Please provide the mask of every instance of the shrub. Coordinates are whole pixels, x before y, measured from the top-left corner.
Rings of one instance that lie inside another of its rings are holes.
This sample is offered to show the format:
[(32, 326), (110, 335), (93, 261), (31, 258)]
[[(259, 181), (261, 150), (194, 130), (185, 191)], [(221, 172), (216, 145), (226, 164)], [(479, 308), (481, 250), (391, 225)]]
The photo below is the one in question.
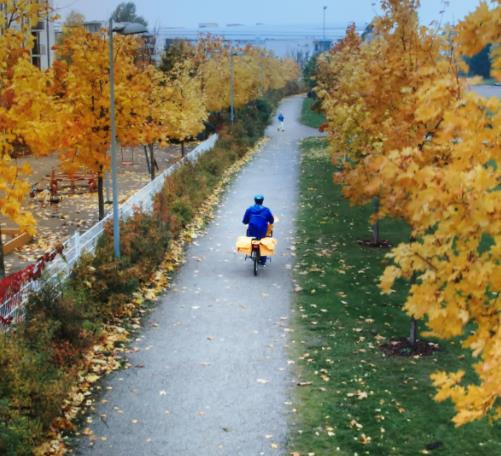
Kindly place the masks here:
[(69, 296), (60, 293), (60, 287), (56, 284), (52, 283), (48, 283), (40, 292), (31, 296), (26, 306), (26, 316), (23, 324), (19, 326), (18, 330), (22, 331), (22, 335), (25, 341), (33, 346), (37, 344), (63, 344), (67, 343), (78, 347), (85, 346), (85, 340), (82, 339), (82, 332), (81, 328), (85, 317), (84, 310), (81, 306), (81, 303)]
[(30, 455), (32, 446), (42, 439), (47, 431), (54, 417), (58, 415), (71, 383), (66, 373), (53, 363), (52, 356), (51, 344), (47, 342), (47, 335), (50, 341), (50, 333), (40, 333), (41, 337), (35, 341), (27, 341), (23, 339), (23, 332), (12, 331), (5, 334), (0, 334), (0, 368), (2, 372), (0, 379), (0, 446), (1, 454), (14, 455)]

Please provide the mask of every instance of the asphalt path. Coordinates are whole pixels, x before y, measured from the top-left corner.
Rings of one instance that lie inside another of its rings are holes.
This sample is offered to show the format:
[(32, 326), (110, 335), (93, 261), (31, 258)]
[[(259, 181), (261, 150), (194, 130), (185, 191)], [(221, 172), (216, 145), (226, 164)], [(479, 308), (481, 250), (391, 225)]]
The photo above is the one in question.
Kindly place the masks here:
[(472, 86), (471, 89), (475, 92), (482, 96), (487, 97), (496, 97), (501, 98), (501, 86), (497, 85), (479, 85), (475, 86)]
[[(293, 238), (298, 188), (299, 143), (302, 138), (315, 135), (316, 131), (299, 123), (303, 97), (295, 96), (284, 100), (278, 109), (285, 114), (285, 132), (277, 131), (276, 119), (267, 131), (270, 141), (238, 175), (223, 197), (215, 218), (204, 233), (187, 249), (186, 262), (179, 270), (169, 291), (163, 296), (134, 343), (128, 360), (133, 367), (110, 375), (102, 386), (105, 392), (88, 424), (97, 438), (91, 447), (87, 438), (81, 439), (77, 452), (84, 455), (146, 455), (227, 456), (284, 455), (285, 450), (292, 384), (291, 370), (286, 351), (292, 292), (291, 271), (294, 260)], [(275, 236), (278, 240), (277, 254), (257, 278), (253, 276), (251, 263), (233, 251), (236, 238), (245, 232), (241, 222), (244, 211), (251, 204), (255, 193), (264, 193), (265, 203), (280, 220), (275, 226)]]

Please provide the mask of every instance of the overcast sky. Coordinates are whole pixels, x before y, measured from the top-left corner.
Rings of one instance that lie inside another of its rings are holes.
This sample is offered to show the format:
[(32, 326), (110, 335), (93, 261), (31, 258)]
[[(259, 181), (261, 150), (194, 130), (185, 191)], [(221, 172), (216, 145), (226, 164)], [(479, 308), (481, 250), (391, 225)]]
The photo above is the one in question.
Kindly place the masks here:
[[(327, 5), (327, 25), (354, 21), (361, 24), (369, 22), (377, 11), (378, 0), (208, 0), (135, 0), (138, 14), (144, 16), (151, 26), (161, 26), (165, 27), (180, 26), (192, 27), (201, 22), (216, 22), (220, 24), (237, 23), (252, 25), (258, 22), (275, 25), (290, 24), (307, 24), (322, 23), (322, 6)], [(55, 5), (63, 19), (72, 9), (83, 13), (88, 20), (105, 20), (122, 0), (54, 0)], [(444, 20), (451, 23), (458, 20), (477, 6), (480, 0), (449, 0), (445, 9)], [(444, 0), (423, 0), (420, 15), (422, 23), (427, 24), (434, 20), (439, 20)]]

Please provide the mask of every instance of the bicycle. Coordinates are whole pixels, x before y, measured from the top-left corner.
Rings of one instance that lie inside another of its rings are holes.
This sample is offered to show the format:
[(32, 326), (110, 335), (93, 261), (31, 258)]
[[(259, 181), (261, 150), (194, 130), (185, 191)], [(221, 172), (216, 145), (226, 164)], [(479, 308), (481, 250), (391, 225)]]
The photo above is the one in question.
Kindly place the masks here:
[(250, 258), (253, 263), (253, 268), (254, 276), (258, 276), (258, 266), (260, 262), (261, 258), (260, 251), (260, 240), (254, 238), (251, 242), (251, 254)]
[(272, 238), (273, 232), (273, 226), (269, 224), (267, 235), (266, 237), (260, 239), (253, 237), (241, 236), (237, 239), (236, 248), (237, 253), (245, 254), (245, 260), (250, 259), (252, 263), (254, 276), (257, 276), (259, 271), (259, 266), (265, 266), (262, 262), (264, 256), (267, 261), (271, 261), (271, 256), (273, 256), (275, 252), (276, 240)]

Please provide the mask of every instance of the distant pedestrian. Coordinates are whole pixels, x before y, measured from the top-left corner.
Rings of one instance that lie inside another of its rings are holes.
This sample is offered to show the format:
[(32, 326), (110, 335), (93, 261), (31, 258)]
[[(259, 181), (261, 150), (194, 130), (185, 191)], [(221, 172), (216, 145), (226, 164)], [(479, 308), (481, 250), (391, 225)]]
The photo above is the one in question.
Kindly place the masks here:
[(282, 112), (280, 112), (278, 116), (278, 117), (279, 124), (278, 131), (285, 131), (284, 123), (285, 119), (285, 118)]

